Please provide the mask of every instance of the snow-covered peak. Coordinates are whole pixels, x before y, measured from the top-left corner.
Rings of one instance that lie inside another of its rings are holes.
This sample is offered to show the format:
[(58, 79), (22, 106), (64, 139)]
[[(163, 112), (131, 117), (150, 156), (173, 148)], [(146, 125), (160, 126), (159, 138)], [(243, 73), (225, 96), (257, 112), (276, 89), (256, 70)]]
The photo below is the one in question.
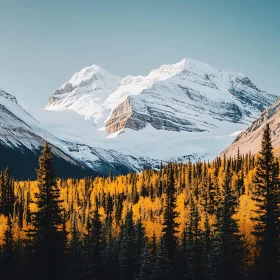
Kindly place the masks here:
[(110, 88), (112, 82), (118, 81), (119, 82), (121, 78), (120, 77), (116, 77), (112, 75), (103, 69), (99, 66), (95, 65), (91, 65), (82, 69), (81, 71), (74, 74), (70, 80), (62, 85), (62, 86), (58, 89), (61, 90), (70, 85), (73, 89), (79, 86), (84, 86), (88, 84), (89, 83), (91, 83), (93, 87), (101, 89)]
[(144, 88), (148, 88), (150, 87), (157, 81), (165, 80), (170, 78), (178, 74), (184, 69), (185, 65), (185, 59), (177, 63), (173, 64), (169, 64), (160, 66), (160, 68), (153, 70), (146, 76), (140, 76), (142, 75), (136, 76), (132, 76), (130, 75), (125, 78), (121, 81), (121, 86), (126, 86), (124, 85), (132, 84), (140, 86)]
[(216, 71), (215, 68), (205, 63), (195, 60), (187, 58), (185, 58), (180, 62), (183, 66), (185, 70), (194, 71), (192, 72), (208, 73), (212, 73)]
[(211, 66), (205, 63), (200, 62), (189, 58), (185, 58), (178, 63), (172, 64), (161, 65), (158, 69), (153, 70), (146, 76), (128, 76), (121, 81), (120, 86), (135, 85), (139, 86), (144, 89), (150, 88), (158, 81), (163, 81), (175, 77), (178, 79), (184, 79), (188, 78), (201, 79), (207, 80), (216, 79), (217, 82), (224, 83), (224, 81), (236, 80), (237, 78), (242, 79), (247, 77), (243, 74), (237, 73), (229, 69), (218, 69)]
[(186, 72), (183, 70), (187, 70), (188, 72), (199, 73), (203, 74), (207, 73), (211, 74), (216, 72), (219, 71), (207, 64), (192, 59), (186, 58), (184, 58), (184, 59), (177, 63), (173, 64), (169, 64), (160, 66), (160, 68), (151, 71), (148, 77), (157, 77), (159, 81), (160, 80), (163, 80), (168, 79), (176, 75), (179, 75)]
[(81, 82), (89, 79), (92, 78), (93, 75), (104, 71), (105, 72), (103, 69), (96, 65), (92, 65), (84, 68), (79, 72), (75, 73), (69, 81), (68, 83), (70, 83), (74, 86), (76, 86), (80, 84)]
[(56, 110), (71, 109), (82, 115), (87, 119), (92, 119), (96, 123), (97, 123), (104, 118), (104, 110), (103, 104), (110, 94), (117, 89), (122, 78), (111, 74), (107, 72), (97, 65), (94, 65), (83, 68), (80, 72), (75, 73), (69, 81), (65, 83), (58, 89), (55, 92), (50, 98), (46, 109), (51, 110)]

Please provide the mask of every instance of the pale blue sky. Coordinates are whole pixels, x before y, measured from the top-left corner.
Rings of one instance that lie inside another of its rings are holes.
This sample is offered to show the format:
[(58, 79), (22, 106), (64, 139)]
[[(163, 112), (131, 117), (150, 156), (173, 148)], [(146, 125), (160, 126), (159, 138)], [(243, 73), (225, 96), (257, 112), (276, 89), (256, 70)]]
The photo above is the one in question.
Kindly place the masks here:
[(175, 0), (171, 1), (163, 0), (98, 1), (90, 0), (0, 0), (0, 87), (17, 97), (22, 105), (30, 107), (42, 107), (47, 104), (49, 96), (74, 73), (87, 66), (95, 63), (114, 75), (125, 76), (131, 74), (136, 75), (140, 74), (145, 75), (162, 64), (175, 63), (186, 57), (195, 59), (217, 67), (232, 69), (247, 74), (260, 88), (279, 94), (280, 38), (280, 1), (276, 0)]

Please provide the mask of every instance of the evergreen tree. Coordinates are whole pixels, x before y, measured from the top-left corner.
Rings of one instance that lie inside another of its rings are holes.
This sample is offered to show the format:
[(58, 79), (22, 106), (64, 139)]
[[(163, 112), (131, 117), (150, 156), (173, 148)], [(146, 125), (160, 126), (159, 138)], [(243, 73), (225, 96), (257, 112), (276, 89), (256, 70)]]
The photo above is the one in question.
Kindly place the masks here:
[(161, 236), (159, 244), (159, 248), (157, 256), (152, 275), (151, 274), (151, 279), (155, 279), (157, 280), (162, 279), (164, 280), (171, 279), (171, 277), (174, 277), (174, 265), (173, 267), (172, 262), (168, 257), (168, 253), (166, 247), (165, 249), (165, 245), (164, 238)]
[(29, 231), (30, 236), (32, 240), (34, 266), (29, 270), (35, 270), (35, 278), (38, 277), (37, 273), (40, 273), (40, 279), (59, 279), (63, 274), (65, 266), (65, 259), (66, 241), (64, 221), (62, 213), (63, 209), (61, 207), (60, 192), (57, 186), (55, 171), (53, 169), (53, 155), (49, 146), (46, 142), (39, 159), (39, 168), (37, 171), (38, 191), (35, 195), (35, 202), (37, 206), (37, 211), (32, 214), (32, 220), (31, 222), (33, 229)]
[(258, 257), (256, 265), (256, 271), (257, 273), (255, 277), (259, 279), (280, 279), (279, 266), (280, 245), (279, 241), (280, 233), (280, 226), (279, 222), (280, 214), (280, 196), (279, 173), (279, 169), (278, 164), (274, 158), (271, 140), (271, 131), (268, 123), (263, 133), (261, 150), (258, 156), (256, 174), (254, 179), (253, 198), (257, 207), (256, 212), (257, 216), (253, 220), (255, 224), (253, 233), (257, 239)]
[(157, 240), (155, 232), (153, 232), (153, 234), (150, 246), (150, 253), (151, 263), (155, 263), (156, 262), (157, 252)]
[(125, 223), (122, 226), (120, 235), (119, 246), (119, 259), (120, 279), (128, 280), (126, 279), (132, 279), (133, 275), (135, 271), (134, 252), (135, 233), (134, 228), (132, 216), (132, 212), (128, 210), (126, 217)]
[(201, 279), (203, 271), (202, 270), (202, 246), (201, 242), (202, 236), (202, 232), (199, 225), (200, 221), (200, 217), (198, 209), (199, 208), (192, 203), (191, 208), (190, 218), (190, 222), (186, 233), (187, 243), (187, 265), (188, 265), (186, 274), (185, 275), (187, 279)]
[(137, 277), (137, 280), (146, 280), (151, 279), (151, 275), (153, 271), (152, 266), (149, 259), (149, 255), (147, 246), (145, 246), (142, 248), (142, 252), (140, 265), (140, 269), (139, 273)]
[(176, 221), (178, 214), (175, 209), (176, 207), (176, 196), (175, 198), (176, 192), (175, 185), (174, 172), (173, 168), (171, 164), (169, 164), (168, 168), (167, 181), (167, 185), (164, 191), (165, 191), (164, 215), (163, 229), (162, 230), (164, 243), (164, 247), (167, 251), (168, 257), (171, 261), (174, 257), (174, 254), (176, 250), (177, 244), (177, 239), (176, 234), (178, 231), (177, 229), (179, 225)]
[(217, 217), (217, 223), (218, 233), (216, 243), (215, 245), (217, 261), (217, 279), (225, 280), (228, 279), (240, 279), (242, 274), (241, 271), (244, 259), (244, 250), (242, 241), (241, 236), (239, 233), (237, 222), (233, 216), (236, 210), (236, 199), (234, 195), (234, 191), (231, 185), (231, 173), (228, 166), (225, 172), (225, 176), (224, 181), (222, 186), (221, 201)]
[(8, 216), (13, 214), (14, 196), (13, 184), (12, 183), (9, 177), (9, 168), (7, 167), (4, 172), (1, 173), (0, 178), (0, 210), (4, 215)]
[(139, 269), (140, 263), (143, 258), (143, 248), (146, 247), (147, 247), (145, 235), (145, 230), (144, 228), (141, 220), (138, 220), (135, 226), (135, 233), (134, 248), (135, 253), (134, 254), (135, 270), (138, 271)]
[(94, 264), (94, 276), (98, 278), (100, 274), (100, 269), (102, 262), (101, 258), (102, 230), (102, 224), (100, 220), (99, 207), (99, 202), (97, 197), (96, 196), (95, 203), (95, 208), (93, 214), (92, 225), (92, 229), (93, 255), (92, 263)]
[(69, 247), (70, 255), (70, 265), (69, 263), (70, 277), (73, 279), (80, 279), (82, 274), (82, 267), (81, 263), (82, 255), (82, 248), (83, 250), (81, 236), (78, 227), (77, 215), (75, 211), (72, 216), (70, 232), (71, 235)]
[(86, 227), (87, 233), (85, 233), (84, 232), (82, 253), (81, 264), (83, 268), (82, 271), (82, 278), (85, 279), (89, 279), (93, 277), (94, 271), (94, 265), (93, 261), (94, 257), (94, 252), (93, 248), (94, 246), (93, 235), (92, 231), (93, 233), (92, 221), (89, 214), (88, 213), (86, 220)]
[(103, 245), (102, 255), (103, 263), (103, 273), (104, 279), (116, 279), (116, 275), (118, 275), (118, 257), (117, 246), (117, 242), (116, 238), (112, 235), (112, 225), (111, 223), (107, 223), (106, 227), (103, 227), (103, 235), (102, 233)]
[(15, 258), (14, 243), (13, 233), (12, 231), (13, 225), (12, 220), (10, 214), (7, 218), (7, 227), (4, 233), (4, 237), (2, 250), (0, 266), (0, 271), (1, 277), (6, 278), (15, 279), (17, 270), (20, 268), (16, 266)]

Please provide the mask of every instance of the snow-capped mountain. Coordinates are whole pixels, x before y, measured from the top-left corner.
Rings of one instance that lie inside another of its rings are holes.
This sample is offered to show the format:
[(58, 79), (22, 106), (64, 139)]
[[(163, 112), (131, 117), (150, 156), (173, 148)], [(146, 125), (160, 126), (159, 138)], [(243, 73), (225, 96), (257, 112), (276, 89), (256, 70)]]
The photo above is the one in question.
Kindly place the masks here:
[(110, 170), (116, 174), (136, 170), (144, 167), (142, 165), (149, 164), (143, 159), (139, 158), (135, 159), (116, 151), (106, 150), (99, 147), (91, 146), (73, 141), (70, 142), (55, 136), (51, 133), (39, 122), (22, 108), (18, 103), (15, 97), (0, 89), (0, 156), (6, 160), (0, 160), (0, 171), (8, 164), (14, 177), (25, 179), (35, 177), (35, 169), (37, 165), (38, 156), (42, 147), (46, 141), (50, 143), (55, 156), (55, 165), (59, 176), (67, 177), (70, 176), (80, 176), (100, 174), (109, 174)]
[(122, 79), (109, 73), (95, 65), (85, 68), (60, 87), (51, 97), (45, 109), (25, 111), (17, 102), (16, 98), (0, 90), (0, 154), (4, 154), (8, 161), (0, 162), (0, 168), (3, 169), (3, 164), (8, 164), (17, 171), (14, 176), (23, 178), (34, 177), (38, 154), (45, 140), (51, 144), (56, 157), (57, 167), (64, 167), (58, 172), (59, 176), (73, 176), (73, 174), (108, 174), (112, 170), (115, 174), (136, 171), (149, 167), (157, 167), (161, 161), (173, 160), (178, 161), (187, 161), (190, 157), (196, 159), (212, 159), (228, 146), (236, 136), (236, 131), (243, 130), (260, 115), (262, 110), (271, 105), (278, 97), (261, 90), (245, 75), (228, 70), (214, 68), (206, 64), (185, 58), (181, 62), (171, 65), (164, 65), (145, 76), (129, 76)]
[[(190, 59), (185, 59), (178, 63), (170, 65), (163, 65), (159, 69), (151, 71), (147, 76), (128, 76), (122, 79), (109, 74), (101, 68), (95, 65), (85, 68), (75, 75), (51, 96), (45, 112), (32, 112), (56, 135), (69, 141), (73, 140), (103, 148), (107, 150), (118, 151), (134, 158), (142, 157), (152, 164), (161, 160), (181, 160), (192, 156), (196, 158), (212, 158), (217, 155), (231, 143), (237, 132), (243, 130), (260, 115), (262, 111), (276, 100), (277, 96), (261, 90), (244, 74), (225, 69), (217, 69), (206, 64)], [(66, 129), (67, 114), (72, 116), (71, 127)], [(74, 111), (83, 117), (74, 116)], [(49, 118), (56, 119), (50, 123)], [(60, 117), (45, 117), (55, 115)]]
[(216, 69), (206, 64), (187, 59), (185, 59), (178, 63), (173, 65), (163, 65), (157, 70), (153, 70), (147, 77), (128, 77), (122, 80), (119, 89), (110, 96), (106, 102), (110, 100), (119, 100), (114, 96), (124, 96), (127, 91), (126, 87), (133, 86), (143, 89), (133, 95), (127, 95), (124, 99), (112, 112), (106, 123), (106, 130), (112, 133), (124, 128), (129, 128), (137, 130), (142, 129), (150, 124), (156, 129), (197, 132), (207, 131), (219, 128), (219, 121), (234, 123), (249, 123), (255, 118), (269, 105), (276, 100), (276, 96), (260, 90), (245, 75), (228, 70), (220, 69)]
[(261, 142), (263, 131), (267, 123), (271, 125), (270, 126), (272, 133), (272, 144), (275, 149), (276, 155), (280, 155), (280, 98), (273, 105), (268, 108), (261, 114), (259, 118), (252, 123), (251, 126), (238, 135), (236, 139), (233, 142), (221, 155), (233, 156), (237, 154), (239, 149), (241, 154), (245, 154), (251, 152), (253, 155), (259, 152), (261, 148)]
[[(17, 102), (16, 98), (2, 90), (0, 90), (0, 128), (1, 126), (0, 135), (0, 155), (1, 153), (0, 167), (1, 171), (7, 164), (10, 168), (13, 175), (19, 178), (34, 178), (35, 173), (35, 169), (37, 166), (37, 157), (41, 148), (46, 140), (52, 143), (56, 142), (56, 138), (43, 129), (38, 121), (37, 121), (22, 108)], [(57, 163), (61, 163), (70, 170), (82, 171), (84, 169), (81, 165), (55, 146), (52, 146), (55, 156), (56, 167), (58, 167), (58, 173), (63, 176), (65, 174), (62, 169)]]
[(56, 110), (63, 109), (71, 109), (78, 113), (83, 115), (87, 118), (92, 119), (94, 123), (98, 123), (99, 120), (103, 120), (106, 115), (106, 106), (104, 106), (104, 102), (110, 94), (116, 90), (122, 78), (111, 75), (100, 67), (95, 65), (83, 69), (79, 72), (74, 74), (72, 78), (58, 89), (55, 92), (51, 97), (47, 106), (48, 109)]

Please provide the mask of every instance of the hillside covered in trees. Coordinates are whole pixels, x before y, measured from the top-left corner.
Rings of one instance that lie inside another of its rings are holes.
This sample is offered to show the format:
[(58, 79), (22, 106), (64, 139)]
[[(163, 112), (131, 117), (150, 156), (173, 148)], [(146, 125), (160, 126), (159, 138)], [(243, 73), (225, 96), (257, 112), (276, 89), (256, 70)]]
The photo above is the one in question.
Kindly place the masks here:
[(78, 179), (70, 178), (66, 180), (57, 178), (53, 166), (53, 157), (50, 147), (46, 144), (39, 159), (36, 181), (15, 181), (11, 179), (8, 168), (0, 175), (0, 234), (1, 246), (0, 275), (14, 279), (24, 278), (33, 279), (167, 279), (174, 277), (179, 279), (279, 279), (280, 236), (279, 213), (280, 196), (279, 165), (278, 159), (273, 156), (269, 125), (263, 133), (262, 148), (258, 156), (238, 154), (235, 158), (217, 158), (212, 162), (200, 162), (184, 164), (170, 163), (159, 170), (145, 170), (139, 174), (131, 173), (127, 175)]

